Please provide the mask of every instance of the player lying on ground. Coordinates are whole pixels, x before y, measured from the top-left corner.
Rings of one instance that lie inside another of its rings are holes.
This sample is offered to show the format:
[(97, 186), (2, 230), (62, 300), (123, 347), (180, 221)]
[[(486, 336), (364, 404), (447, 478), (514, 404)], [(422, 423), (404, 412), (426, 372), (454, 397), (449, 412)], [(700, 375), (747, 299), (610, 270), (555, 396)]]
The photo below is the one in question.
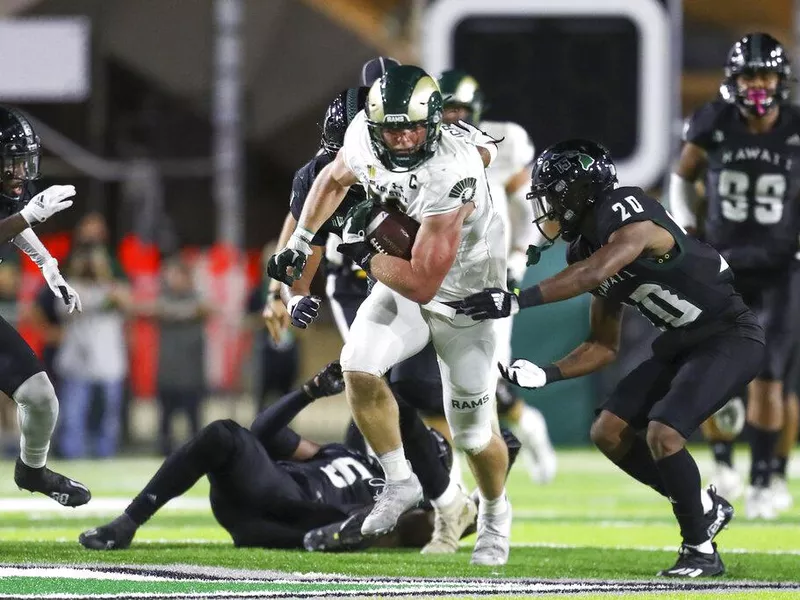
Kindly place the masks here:
[[(64, 301), (70, 313), (81, 308), (79, 296), (65, 281), (58, 268), (58, 263), (30, 227), (73, 205), (69, 198), (76, 194), (73, 186), (51, 186), (39, 194), (33, 195), (33, 181), (39, 178), (40, 141), (29, 121), (21, 112), (9, 107), (0, 107), (0, 215), (5, 217), (0, 222), (0, 242), (12, 241), (36, 263), (52, 292)], [(47, 495), (63, 505), (74, 507), (87, 503), (92, 496), (85, 486), (47, 468), (46, 463), (51, 437), (58, 418), (59, 404), (54, 388), (41, 363), (29, 346), (9, 323), (0, 318), (0, 391), (16, 402), (20, 427), (20, 455), (15, 464), (14, 480), (18, 488)]]
[(684, 445), (693, 432), (758, 372), (764, 353), (764, 331), (732, 286), (732, 270), (713, 248), (685, 234), (658, 202), (636, 187), (618, 187), (615, 167), (607, 150), (599, 144), (579, 139), (551, 145), (534, 163), (531, 194), (539, 222), (555, 224), (568, 245), (566, 270), (516, 294), (500, 289), (487, 289), (464, 300), (461, 310), (476, 319), (505, 318), (523, 308), (569, 299), (588, 292), (592, 293), (590, 338), (563, 359), (541, 368), (523, 359), (501, 367), (502, 376), (525, 388), (538, 388), (555, 381), (589, 374), (614, 361), (618, 348), (622, 303), (632, 305), (665, 332), (652, 343), (653, 355), (625, 377), (602, 407), (590, 435), (599, 449), (626, 473), (670, 499), (683, 539), (677, 564), (658, 573), (665, 576), (714, 576), (725, 572), (713, 539), (733, 517), (733, 508), (712, 489), (703, 492), (697, 465)]
[[(366, 514), (361, 509), (371, 509), (376, 494), (383, 485), (380, 467), (371, 457), (339, 444), (319, 445), (298, 435), (287, 425), (301, 410), (316, 399), (342, 392), (344, 384), (339, 363), (331, 363), (299, 390), (289, 394), (260, 413), (249, 430), (230, 420), (216, 421), (166, 459), (158, 471), (120, 516), (107, 524), (82, 533), (78, 541), (87, 548), (104, 550), (128, 548), (138, 528), (171, 499), (185, 493), (204, 475), (209, 476), (211, 509), (219, 524), (229, 532), (235, 545), (241, 547), (302, 548), (307, 533), (333, 523), (338, 526), (309, 536), (308, 547), (314, 550), (356, 549), (368, 544), (359, 536), (336, 540), (339, 526), (353, 515), (358, 523), (357, 532)], [(404, 544), (413, 539), (423, 544), (429, 541), (432, 528), (427, 514), (406, 519), (405, 527), (391, 541)], [(436, 459), (444, 462), (447, 470), (452, 455), (446, 441), (438, 434), (429, 432), (439, 450)]]
[[(504, 285), (507, 276), (503, 226), (490, 200), (485, 171), (497, 150), (495, 141), (472, 127), (442, 127), (442, 98), (435, 80), (418, 67), (404, 65), (391, 68), (370, 88), (365, 111), (359, 113), (347, 129), (343, 146), (334, 160), (321, 171), (311, 188), (297, 226), (288, 243), (272, 258), (277, 268), (274, 277), (289, 285), (301, 275), (311, 251), (310, 240), (341, 204), (351, 186), (359, 184), (369, 190), (369, 203), (351, 210), (344, 231), (344, 243), (337, 248), (378, 281), (357, 314), (342, 353), (348, 398), (356, 424), (378, 456), (388, 484), (361, 529), (366, 535), (392, 530), (401, 514), (420, 500), (423, 488), (408, 464), (398, 428), (397, 402), (382, 376), (395, 364), (418, 353), (432, 340), (440, 362), (445, 400), (444, 407), (455, 446), (466, 453), (481, 492), (478, 536), (472, 556), (473, 564), (492, 565), (507, 563), (512, 509), (505, 493), (508, 453), (496, 426), (492, 373), (497, 334), (491, 324), (471, 324), (448, 305), (488, 285)], [(420, 224), (408, 253), (380, 254), (365, 236), (373, 201), (402, 208)]]
[[(703, 106), (688, 119), (684, 131), (684, 146), (670, 186), (670, 205), (677, 222), (697, 234), (695, 182), (704, 176), (707, 204), (702, 220), (704, 239), (721, 253), (736, 274), (734, 285), (765, 328), (767, 346), (761, 370), (745, 390), (735, 390), (737, 398), (747, 397), (747, 418), (751, 451), (751, 470), (745, 502), (745, 517), (775, 519), (777, 507), (787, 508), (792, 503), (785, 480), (788, 455), (797, 438), (797, 408), (789, 394), (791, 383), (785, 379), (793, 367), (791, 358), (798, 339), (797, 307), (800, 302), (800, 270), (796, 256), (798, 251), (798, 193), (800, 189), (800, 111), (790, 104), (791, 66), (785, 50), (776, 39), (765, 33), (750, 33), (735, 43), (729, 51), (720, 98)], [(742, 487), (738, 473), (731, 467), (732, 441), (723, 440), (709, 423), (703, 430), (712, 437), (717, 469), (714, 479), (720, 489), (737, 496)]]
[[(424, 493), (431, 501), (437, 515), (434, 534), (422, 551), (426, 553), (450, 553), (456, 551), (462, 534), (473, 523), (477, 509), (475, 504), (459, 485), (460, 477), (450, 477), (440, 461), (436, 460), (436, 446), (432, 444), (427, 430), (416, 414), (417, 410), (442, 413), (442, 387), (438, 364), (432, 344), (428, 344), (422, 351), (394, 366), (386, 375), (387, 382), (398, 403), (401, 432), (412, 468), (418, 476)], [(352, 186), (341, 204), (310, 241), (311, 252), (302, 276), (288, 287), (273, 279), (270, 284), (271, 297), (265, 308), (265, 321), (274, 339), (278, 339), (290, 323), (297, 328), (309, 327), (318, 315), (321, 299), (311, 294), (311, 284), (325, 253), (325, 265), (328, 276), (327, 290), (337, 325), (345, 341), (357, 311), (369, 294), (369, 284), (366, 272), (335, 250), (341, 241), (342, 229), (348, 210), (366, 199), (362, 186)], [(312, 159), (296, 172), (293, 181), (289, 209), (278, 244), (278, 249), (288, 242), (303, 209), (309, 191), (320, 171), (333, 161), (343, 142), (347, 126), (364, 106), (368, 87), (343, 90), (330, 104), (325, 114), (320, 149)], [(353, 438), (361, 435), (356, 427), (348, 427), (348, 435)], [(276, 276), (274, 260), (269, 262), (268, 271), (269, 276)], [(351, 447), (360, 440), (348, 439)]]

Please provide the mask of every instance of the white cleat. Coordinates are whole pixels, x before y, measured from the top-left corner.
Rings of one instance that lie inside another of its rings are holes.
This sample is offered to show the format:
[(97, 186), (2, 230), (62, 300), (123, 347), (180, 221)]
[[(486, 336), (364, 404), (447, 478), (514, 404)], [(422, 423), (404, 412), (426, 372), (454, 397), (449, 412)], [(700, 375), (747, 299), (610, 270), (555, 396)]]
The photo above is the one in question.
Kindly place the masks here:
[(548, 484), (554, 479), (557, 469), (557, 459), (555, 451), (550, 440), (546, 422), (540, 411), (528, 405), (523, 405), (519, 422), (511, 428), (520, 441), (522, 446), (521, 450), (523, 461), (533, 482), (540, 484)]
[(505, 565), (508, 561), (510, 542), (510, 532), (512, 516), (512, 509), (508, 501), (506, 513), (499, 515), (478, 514), (477, 538), (471, 558), (471, 565), (498, 566)]
[(475, 523), (477, 512), (476, 503), (460, 487), (456, 499), (448, 506), (442, 509), (435, 509), (434, 528), (431, 539), (420, 552), (424, 554), (439, 554), (454, 553), (458, 549), (459, 541), (466, 530)]
[(720, 495), (730, 501), (734, 501), (743, 495), (744, 487), (741, 475), (733, 468), (723, 463), (716, 463), (714, 467), (714, 472), (709, 483), (714, 486)]
[(745, 497), (745, 517), (750, 520), (756, 519), (773, 520), (777, 518), (777, 514), (775, 508), (771, 489), (766, 487), (758, 487), (748, 486)]
[(361, 528), (361, 533), (366, 536), (379, 535), (391, 531), (396, 525), (398, 520), (401, 515), (421, 502), (423, 498), (423, 491), (417, 476), (412, 472), (411, 477), (405, 480), (386, 482), (384, 489), (377, 497), (375, 505), (370, 513), (365, 519)]
[(771, 480), (771, 484), (770, 488), (773, 496), (773, 507), (778, 513), (788, 511), (793, 505), (793, 498), (790, 491), (789, 491), (787, 482), (785, 478), (777, 476), (773, 474)]

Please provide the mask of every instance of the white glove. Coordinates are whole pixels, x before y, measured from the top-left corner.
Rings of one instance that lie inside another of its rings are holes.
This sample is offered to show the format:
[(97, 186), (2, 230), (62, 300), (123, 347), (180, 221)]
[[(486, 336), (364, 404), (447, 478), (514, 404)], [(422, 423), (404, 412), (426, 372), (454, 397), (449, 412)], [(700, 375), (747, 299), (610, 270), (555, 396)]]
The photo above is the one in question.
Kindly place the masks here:
[(65, 281), (58, 268), (58, 263), (56, 259), (49, 259), (42, 267), (41, 272), (48, 285), (56, 297), (62, 299), (68, 308), (68, 313), (72, 313), (76, 308), (78, 312), (82, 312), (82, 305), (78, 293)]
[(498, 362), (498, 367), (503, 378), (516, 385), (524, 388), (533, 389), (543, 387), (547, 382), (547, 376), (544, 370), (535, 364), (523, 359), (517, 359), (507, 367)]
[(55, 185), (48, 188), (35, 196), (21, 209), (19, 214), (24, 218), (29, 225), (39, 222), (43, 222), (55, 214), (72, 206), (73, 200), (65, 200), (75, 195), (75, 187), (71, 185)]

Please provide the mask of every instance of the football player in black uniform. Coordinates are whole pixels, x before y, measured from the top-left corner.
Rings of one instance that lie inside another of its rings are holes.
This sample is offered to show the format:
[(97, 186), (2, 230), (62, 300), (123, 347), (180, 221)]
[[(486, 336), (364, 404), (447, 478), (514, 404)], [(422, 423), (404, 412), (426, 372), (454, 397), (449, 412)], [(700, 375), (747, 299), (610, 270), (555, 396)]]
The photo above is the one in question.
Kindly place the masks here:
[[(319, 445), (298, 435), (288, 425), (297, 414), (316, 399), (340, 393), (345, 386), (339, 362), (332, 362), (298, 390), (288, 394), (259, 414), (249, 430), (230, 420), (216, 420), (166, 459), (160, 468), (120, 516), (108, 523), (81, 533), (78, 541), (89, 550), (112, 550), (128, 548), (139, 528), (170, 500), (185, 493), (205, 474), (210, 481), (210, 507), (219, 524), (226, 529), (236, 547), (305, 548), (309, 550), (348, 551), (362, 549), (374, 543), (383, 546), (421, 546), (430, 540), (432, 529), (427, 511), (412, 511), (401, 519), (395, 532), (382, 538), (366, 539), (360, 535), (360, 522), (373, 506), (374, 496), (383, 485), (382, 470), (377, 461), (365, 454), (342, 444)], [(436, 449), (434, 459), (447, 469), (452, 458), (450, 446), (440, 434), (431, 430), (427, 434)]]
[[(14, 108), (1, 106), (0, 111), (0, 217), (0, 242), (12, 241), (35, 262), (53, 293), (64, 301), (70, 313), (81, 308), (80, 300), (74, 289), (65, 282), (57, 263), (30, 227), (70, 207), (75, 191), (74, 186), (51, 186), (39, 194), (33, 195), (33, 181), (39, 177), (40, 141), (27, 117)], [(51, 438), (58, 416), (59, 404), (54, 388), (42, 364), (28, 345), (10, 324), (0, 318), (0, 390), (16, 402), (20, 427), (20, 456), (16, 461), (14, 479), (19, 488), (44, 494), (63, 505), (74, 507), (87, 503), (92, 496), (85, 486), (51, 470), (45, 466)]]
[[(750, 33), (735, 43), (729, 52), (720, 98), (703, 106), (688, 119), (683, 135), (685, 143), (670, 188), (670, 205), (679, 223), (692, 230), (698, 226), (693, 216), (695, 182), (705, 173), (707, 204), (704, 227), (705, 240), (719, 251), (735, 273), (735, 285), (764, 327), (767, 343), (764, 365), (750, 386), (747, 417), (750, 428), (752, 463), (745, 511), (748, 518), (775, 518), (775, 509), (769, 483), (784, 414), (783, 383), (797, 334), (795, 314), (800, 300), (797, 275), (798, 227), (798, 193), (800, 189), (800, 111), (788, 103), (791, 69), (785, 50), (775, 38), (763, 33)], [(731, 443), (718, 443), (713, 445), (718, 462), (730, 464)], [(785, 455), (777, 466), (785, 492)]]
[(601, 451), (628, 474), (670, 499), (684, 539), (676, 565), (659, 573), (666, 576), (713, 576), (725, 572), (713, 538), (733, 517), (733, 508), (711, 488), (702, 491), (698, 467), (684, 445), (691, 434), (739, 388), (755, 376), (764, 353), (764, 333), (756, 318), (733, 289), (731, 269), (714, 248), (686, 235), (658, 202), (636, 187), (618, 187), (615, 167), (606, 148), (591, 141), (571, 140), (549, 147), (534, 165), (531, 194), (539, 222), (556, 223), (560, 236), (569, 242), (566, 270), (516, 294), (500, 289), (487, 289), (464, 300), (460, 310), (476, 319), (506, 318), (524, 308), (568, 299), (587, 292), (592, 293), (590, 338), (566, 357), (542, 368), (522, 359), (500, 368), (504, 378), (529, 389), (594, 372), (613, 361), (618, 348), (622, 303), (634, 306), (664, 332), (653, 342), (653, 354), (622, 380), (600, 410), (590, 436)]
[[(431, 459), (437, 452), (427, 430), (417, 414), (417, 410), (442, 411), (442, 390), (439, 369), (433, 345), (429, 344), (423, 351), (394, 367), (388, 374), (388, 381), (399, 405), (401, 432), (409, 460), (436, 512), (435, 527), (430, 543), (423, 548), (423, 553), (443, 553), (456, 552), (461, 535), (474, 521), (477, 509), (474, 503), (440, 462)], [(290, 288), (276, 281), (279, 271), (273, 257), (268, 265), (268, 273), (273, 279), (270, 284), (270, 298), (263, 315), (275, 337), (290, 321), (295, 327), (306, 328), (317, 318), (321, 299), (311, 294), (310, 284), (322, 260), (326, 254), (328, 278), (327, 291), (337, 323), (343, 336), (347, 333), (359, 307), (370, 291), (366, 273), (335, 251), (348, 210), (366, 198), (362, 186), (352, 186), (340, 206), (312, 240), (313, 252), (308, 258), (302, 277), (294, 282)], [(281, 249), (294, 230), (308, 193), (318, 173), (334, 159), (344, 140), (344, 134), (350, 122), (364, 106), (369, 87), (359, 87), (342, 91), (329, 106), (324, 119), (320, 152), (295, 174), (290, 200), (290, 211), (286, 218), (277, 247)], [(363, 72), (365, 77), (379, 77), (390, 59), (376, 60), (366, 64)], [(351, 445), (364, 442), (356, 427), (352, 424), (348, 431)]]
[(304, 536), (310, 529), (346, 519), (350, 512), (372, 504), (376, 481), (381, 474), (380, 467), (369, 459), (339, 444), (318, 445), (299, 436), (287, 425), (303, 408), (318, 398), (340, 393), (344, 386), (339, 363), (331, 363), (298, 390), (287, 395), (260, 413), (249, 430), (230, 420), (213, 421), (191, 440), (167, 458), (157, 472), (119, 517), (107, 524), (81, 533), (78, 541), (87, 548), (99, 550), (122, 549), (129, 547), (137, 530), (171, 499), (186, 493), (202, 476), (207, 475), (211, 486), (210, 503), (215, 518), (230, 534), (235, 545), (240, 547), (301, 548)]

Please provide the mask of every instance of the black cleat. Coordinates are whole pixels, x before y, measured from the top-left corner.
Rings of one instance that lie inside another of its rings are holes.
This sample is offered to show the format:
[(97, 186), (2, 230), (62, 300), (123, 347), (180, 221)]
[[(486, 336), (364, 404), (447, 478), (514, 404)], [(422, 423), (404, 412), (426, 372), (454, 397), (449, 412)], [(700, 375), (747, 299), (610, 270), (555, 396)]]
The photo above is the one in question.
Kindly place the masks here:
[(679, 550), (679, 558), (673, 567), (667, 570), (663, 570), (658, 573), (659, 576), (670, 577), (686, 577), (690, 578), (719, 576), (725, 574), (725, 568), (717, 549), (716, 543), (713, 544), (714, 552), (710, 554), (701, 553), (694, 548), (683, 544)]
[(124, 513), (111, 522), (102, 526), (88, 530), (80, 534), (79, 541), (85, 548), (95, 550), (110, 550), (125, 549), (129, 548), (138, 527), (127, 514)]
[(303, 543), (306, 551), (331, 552), (344, 552), (362, 550), (370, 546), (374, 541), (374, 537), (370, 538), (361, 534), (361, 527), (365, 519), (371, 512), (372, 506), (362, 509), (352, 515), (346, 520), (310, 530), (305, 534)]
[(76, 507), (88, 503), (91, 498), (91, 493), (85, 486), (45, 467), (33, 468), (25, 465), (19, 457), (15, 464), (14, 480), (19, 488), (32, 492), (38, 492), (50, 497), (60, 504), (70, 507)]
[(716, 488), (712, 485), (708, 487), (707, 491), (713, 502), (712, 508), (705, 516), (707, 520), (707, 530), (710, 541), (713, 541), (720, 532), (727, 527), (734, 516), (734, 508), (726, 499), (716, 493)]

